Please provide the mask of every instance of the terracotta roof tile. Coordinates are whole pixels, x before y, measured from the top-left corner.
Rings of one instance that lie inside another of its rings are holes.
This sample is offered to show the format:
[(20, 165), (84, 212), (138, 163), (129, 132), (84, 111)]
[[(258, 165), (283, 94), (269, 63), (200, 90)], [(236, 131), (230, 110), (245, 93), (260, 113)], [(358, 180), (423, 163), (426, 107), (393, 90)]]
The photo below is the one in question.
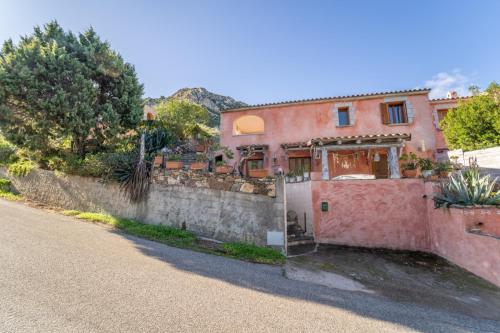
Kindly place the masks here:
[(391, 95), (395, 95), (409, 93), (422, 93), (429, 92), (430, 89), (425, 88), (423, 89), (414, 89), (394, 91), (380, 92), (373, 93), (359, 94), (339, 96), (319, 98), (315, 98), (307, 99), (286, 101), (269, 103), (250, 105), (244, 107), (222, 110), (221, 113), (240, 110), (244, 110), (258, 108), (270, 106), (276, 106), (288, 104), (295, 104), (313, 102), (320, 102), (325, 101), (346, 99), (355, 98), (372, 97), (376, 96)]

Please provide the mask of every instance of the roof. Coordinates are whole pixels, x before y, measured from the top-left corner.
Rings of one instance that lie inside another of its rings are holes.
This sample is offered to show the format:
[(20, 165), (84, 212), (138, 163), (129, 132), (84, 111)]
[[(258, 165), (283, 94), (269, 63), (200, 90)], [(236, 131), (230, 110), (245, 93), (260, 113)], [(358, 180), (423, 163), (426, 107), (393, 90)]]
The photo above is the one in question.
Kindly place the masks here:
[(221, 113), (254, 109), (262, 108), (267, 107), (280, 106), (294, 104), (302, 104), (324, 102), (332, 101), (337, 100), (354, 99), (373, 98), (384, 96), (392, 95), (411, 94), (422, 94), (430, 92), (430, 89), (425, 88), (423, 89), (414, 89), (394, 91), (382, 92), (359, 94), (340, 96), (307, 99), (286, 101), (270, 103), (250, 105), (243, 107), (221, 110)]
[(355, 144), (370, 143), (379, 144), (396, 141), (400, 142), (404, 140), (407, 141), (411, 140), (411, 134), (401, 133), (388, 133), (386, 134), (360, 135), (350, 136), (324, 137), (312, 139), (307, 142), (303, 142), (287, 143), (281, 145), (284, 149), (293, 148), (307, 148), (313, 146), (319, 146), (333, 144), (341, 145), (346, 144)]
[(451, 102), (459, 100), (465, 100), (471, 98), (471, 96), (462, 96), (464, 97), (448, 98), (443, 98), (431, 99), (430, 101), (431, 103), (436, 102), (449, 101)]

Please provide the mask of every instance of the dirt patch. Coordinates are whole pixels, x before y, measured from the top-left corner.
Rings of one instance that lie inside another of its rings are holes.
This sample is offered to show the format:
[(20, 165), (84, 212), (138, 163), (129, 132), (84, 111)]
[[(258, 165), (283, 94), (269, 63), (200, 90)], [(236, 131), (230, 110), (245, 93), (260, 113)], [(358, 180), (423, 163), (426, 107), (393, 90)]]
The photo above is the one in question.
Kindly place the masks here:
[(376, 293), (398, 301), (418, 303), (441, 308), (450, 309), (477, 317), (500, 320), (500, 289), (492, 284), (435, 255), (420, 252), (400, 251), (394, 251), (382, 249), (371, 249), (341, 246), (323, 245), (318, 247), (318, 251), (307, 255), (291, 258), (290, 260), (307, 268), (315, 270), (322, 270), (336, 273), (357, 281)]

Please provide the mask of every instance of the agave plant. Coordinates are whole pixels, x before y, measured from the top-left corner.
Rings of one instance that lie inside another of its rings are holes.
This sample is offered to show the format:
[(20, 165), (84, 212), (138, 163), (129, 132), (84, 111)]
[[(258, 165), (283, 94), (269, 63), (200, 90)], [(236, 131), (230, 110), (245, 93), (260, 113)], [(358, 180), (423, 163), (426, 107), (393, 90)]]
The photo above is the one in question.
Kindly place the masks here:
[(477, 205), (500, 205), (500, 193), (493, 192), (497, 179), (498, 178), (492, 179), (489, 175), (481, 176), (478, 168), (474, 167), (465, 171), (454, 174), (451, 178), (440, 185), (440, 193), (437, 193), (434, 197), (436, 207), (455, 205), (462, 205), (466, 206)]

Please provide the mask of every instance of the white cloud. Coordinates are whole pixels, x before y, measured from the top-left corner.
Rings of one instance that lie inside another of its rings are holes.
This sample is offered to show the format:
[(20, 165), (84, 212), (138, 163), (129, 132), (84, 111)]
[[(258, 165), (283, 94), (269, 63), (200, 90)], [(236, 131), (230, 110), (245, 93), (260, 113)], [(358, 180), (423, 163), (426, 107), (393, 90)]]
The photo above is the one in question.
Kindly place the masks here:
[(468, 87), (471, 85), (470, 79), (466, 76), (462, 74), (460, 70), (453, 70), (451, 73), (443, 72), (438, 73), (429, 80), (425, 81), (424, 87), (432, 89), (429, 95), (430, 98), (442, 98), (446, 97), (447, 92), (452, 91), (456, 91), (458, 94), (458, 96), (465, 96), (469, 95)]

